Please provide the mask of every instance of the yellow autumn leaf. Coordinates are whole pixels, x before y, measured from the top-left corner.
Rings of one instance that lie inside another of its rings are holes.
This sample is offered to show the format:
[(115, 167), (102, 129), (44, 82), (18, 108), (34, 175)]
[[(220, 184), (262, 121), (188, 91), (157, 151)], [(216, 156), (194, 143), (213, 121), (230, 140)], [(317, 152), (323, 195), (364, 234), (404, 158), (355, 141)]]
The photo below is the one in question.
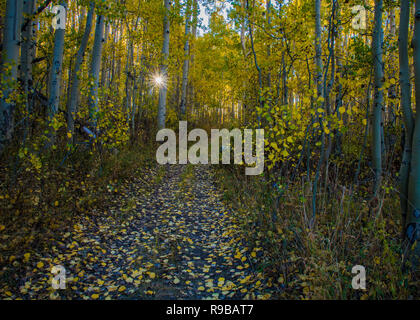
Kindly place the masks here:
[(276, 142), (274, 142), (269, 145), (276, 150), (280, 149), (279, 148)]
[(126, 287), (124, 286), (120, 286), (118, 289), (119, 292), (122, 292), (126, 290)]

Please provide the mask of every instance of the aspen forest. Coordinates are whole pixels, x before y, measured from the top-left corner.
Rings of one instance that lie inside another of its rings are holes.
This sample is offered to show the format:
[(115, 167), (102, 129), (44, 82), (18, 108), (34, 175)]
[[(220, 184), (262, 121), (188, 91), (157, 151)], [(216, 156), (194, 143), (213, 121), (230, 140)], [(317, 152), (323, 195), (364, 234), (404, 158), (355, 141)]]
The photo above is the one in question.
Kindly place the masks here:
[(420, 0), (0, 0), (0, 300), (415, 300), (420, 298), (420, 52)]

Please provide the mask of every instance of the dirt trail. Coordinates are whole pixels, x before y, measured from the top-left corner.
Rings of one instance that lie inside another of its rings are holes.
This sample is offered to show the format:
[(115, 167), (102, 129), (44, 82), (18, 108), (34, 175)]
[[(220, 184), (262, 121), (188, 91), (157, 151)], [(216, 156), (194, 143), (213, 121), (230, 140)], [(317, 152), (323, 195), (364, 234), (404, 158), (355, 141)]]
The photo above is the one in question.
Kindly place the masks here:
[[(243, 246), (243, 237), (236, 223), (234, 214), (225, 206), (211, 176), (209, 167), (167, 166), (166, 175), (151, 194), (141, 192), (138, 185), (131, 185), (129, 193), (123, 196), (131, 199), (132, 209), (114, 208), (110, 213), (87, 218), (75, 224), (73, 233), (64, 236), (62, 241), (52, 243), (50, 253), (39, 260), (23, 280), (18, 281), (19, 292), (5, 288), (0, 289), (0, 296), (13, 298), (80, 299), (258, 299), (267, 299), (271, 297), (274, 289), (255, 268), (258, 264), (258, 257), (263, 253), (257, 249), (252, 252)], [(63, 265), (67, 271), (67, 289), (55, 291), (51, 288), (51, 268), (55, 265)]]

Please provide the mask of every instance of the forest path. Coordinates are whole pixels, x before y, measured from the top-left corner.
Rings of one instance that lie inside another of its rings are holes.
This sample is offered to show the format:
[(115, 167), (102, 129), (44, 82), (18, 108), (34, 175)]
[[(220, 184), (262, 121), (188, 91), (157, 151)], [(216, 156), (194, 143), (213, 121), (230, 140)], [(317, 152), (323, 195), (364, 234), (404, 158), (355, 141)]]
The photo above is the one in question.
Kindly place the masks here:
[[(166, 166), (160, 180), (156, 182), (152, 193), (146, 193), (148, 182), (157, 176), (155, 171), (141, 177), (138, 183), (129, 183), (125, 188), (121, 185), (110, 209), (82, 217), (75, 222), (72, 231), (55, 240), (51, 239), (51, 243), (46, 252), (30, 259), (27, 264), (25, 277), (20, 277), (11, 285), (0, 290), (5, 298), (42, 299), (168, 299), (172, 300), (191, 299), (268, 299), (272, 297), (274, 288), (258, 269), (258, 261), (262, 259), (262, 250), (258, 248), (250, 249), (245, 247), (245, 238), (238, 225), (234, 213), (223, 203), (221, 193), (217, 190), (209, 166)], [(53, 290), (51, 268), (57, 264), (66, 268), (66, 290)], [(18, 287), (20, 291), (9, 289)]]
[[(143, 259), (154, 264), (156, 279), (150, 279), (144, 292), (152, 294), (155, 299), (222, 299), (266, 298), (270, 296), (263, 287), (262, 276), (255, 272), (250, 252), (242, 244), (242, 237), (234, 216), (230, 209), (225, 206), (215, 185), (208, 166), (168, 166), (166, 176), (146, 202), (142, 202), (140, 211), (144, 213), (139, 221), (143, 228), (143, 232), (148, 233), (148, 247), (152, 250), (152, 254)], [(253, 252), (253, 256), (257, 257), (257, 252)]]

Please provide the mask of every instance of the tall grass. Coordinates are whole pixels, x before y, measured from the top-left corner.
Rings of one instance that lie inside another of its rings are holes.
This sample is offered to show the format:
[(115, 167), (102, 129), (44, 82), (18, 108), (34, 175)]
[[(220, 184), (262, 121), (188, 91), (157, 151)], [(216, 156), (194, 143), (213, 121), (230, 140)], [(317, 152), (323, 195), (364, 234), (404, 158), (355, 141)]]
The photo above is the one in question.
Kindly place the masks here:
[[(409, 275), (402, 272), (401, 223), (399, 200), (398, 196), (390, 191), (392, 187), (383, 187), (379, 200), (374, 203), (367, 201), (355, 191), (341, 185), (336, 181), (330, 181), (328, 188), (321, 188), (318, 193), (315, 223), (311, 224), (312, 214), (312, 186), (303, 178), (292, 183), (284, 190), (267, 182), (264, 177), (252, 178), (244, 176), (242, 170), (228, 166), (220, 166), (214, 176), (221, 177), (218, 182), (224, 190), (225, 199), (236, 208), (245, 233), (251, 235), (250, 246), (263, 246), (265, 259), (261, 266), (269, 277), (273, 278), (279, 289), (279, 298), (320, 299), (401, 299), (420, 298), (417, 284)], [(352, 288), (352, 268), (357, 265), (365, 266), (367, 274), (367, 289), (359, 291)]]

